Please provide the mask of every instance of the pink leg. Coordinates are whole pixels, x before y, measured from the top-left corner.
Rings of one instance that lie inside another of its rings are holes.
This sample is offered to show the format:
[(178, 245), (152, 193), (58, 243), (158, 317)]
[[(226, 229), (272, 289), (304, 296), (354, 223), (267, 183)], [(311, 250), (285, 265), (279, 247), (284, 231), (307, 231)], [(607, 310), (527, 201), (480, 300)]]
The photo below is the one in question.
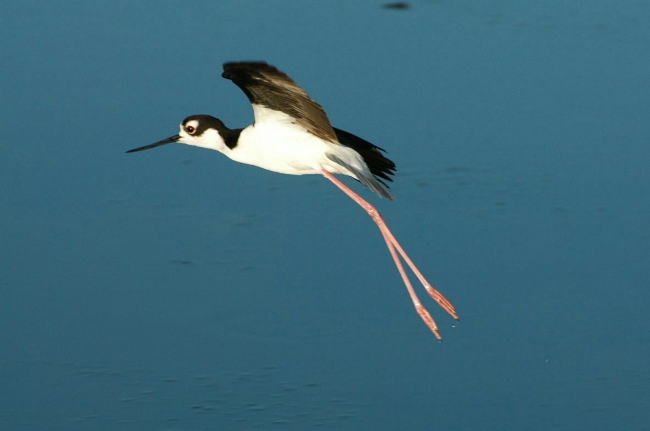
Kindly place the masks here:
[[(403, 249), (392, 233), (385, 224), (382, 219), (384, 226), (384, 234), (390, 241), (406, 262), (425, 288), (428, 294), (446, 311), (455, 319), (458, 320), (459, 318), (452, 304), (438, 291), (428, 282)], [(381, 217), (377, 211), (377, 216), (381, 218)]]
[(422, 305), (413, 288), (393, 245), (382, 230), (382, 234), (385, 240), (390, 253), (404, 282), (416, 310), (425, 323), (430, 329), (438, 340), (442, 341), (442, 338), (439, 332), (438, 327), (426, 308)]
[(337, 179), (329, 172), (322, 168), (322, 174), (338, 187), (366, 211), (376, 223), (385, 240), (390, 253), (405, 284), (417, 312), (432, 331), (437, 338), (441, 339), (436, 324), (426, 309), (422, 305), (414, 291), (410, 282), (404, 270), (401, 262), (397, 254), (398, 252), (412, 270), (423, 285), (431, 297), (454, 318), (458, 319), (455, 309), (452, 305), (446, 298), (430, 285), (403, 249), (392, 233), (375, 207), (366, 201)]

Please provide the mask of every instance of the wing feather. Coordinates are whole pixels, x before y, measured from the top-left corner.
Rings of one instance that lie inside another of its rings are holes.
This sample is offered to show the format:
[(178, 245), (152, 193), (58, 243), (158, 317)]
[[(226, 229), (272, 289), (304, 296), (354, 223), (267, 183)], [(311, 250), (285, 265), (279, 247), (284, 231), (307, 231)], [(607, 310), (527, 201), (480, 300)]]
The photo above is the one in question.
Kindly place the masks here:
[(234, 82), (246, 95), (252, 104), (264, 106), (269, 109), (283, 112), (295, 118), (297, 123), (314, 135), (322, 139), (335, 143), (338, 140), (325, 112), (320, 105), (310, 98), (306, 91), (297, 84), (287, 75), (276, 68), (264, 62), (230, 62), (224, 64), (222, 76)]

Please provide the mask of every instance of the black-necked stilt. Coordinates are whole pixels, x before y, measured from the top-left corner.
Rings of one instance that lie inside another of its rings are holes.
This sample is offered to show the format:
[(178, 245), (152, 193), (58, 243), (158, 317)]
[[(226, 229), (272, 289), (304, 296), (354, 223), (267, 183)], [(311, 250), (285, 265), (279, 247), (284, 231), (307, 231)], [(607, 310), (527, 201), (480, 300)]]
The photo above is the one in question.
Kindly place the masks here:
[(347, 175), (359, 181), (381, 196), (393, 199), (384, 180), (391, 181), (390, 175), (394, 174), (395, 164), (382, 154), (382, 149), (350, 133), (332, 127), (324, 110), (298, 85), (288, 76), (274, 67), (263, 62), (233, 62), (224, 64), (222, 76), (231, 80), (242, 89), (252, 104), (255, 120), (253, 124), (241, 129), (229, 129), (218, 119), (208, 115), (193, 115), (183, 120), (178, 134), (153, 144), (126, 151), (133, 152), (148, 149), (175, 142), (216, 150), (235, 161), (256, 166), (279, 173), (295, 175), (312, 174), (322, 174), (364, 209), (378, 226), (418, 313), (437, 338), (442, 340), (436, 324), (417, 296), (404, 269), (398, 253), (405, 261), (433, 299), (454, 318), (458, 317), (452, 304), (430, 285), (400, 245), (375, 207), (366, 201), (336, 178), (334, 174)]

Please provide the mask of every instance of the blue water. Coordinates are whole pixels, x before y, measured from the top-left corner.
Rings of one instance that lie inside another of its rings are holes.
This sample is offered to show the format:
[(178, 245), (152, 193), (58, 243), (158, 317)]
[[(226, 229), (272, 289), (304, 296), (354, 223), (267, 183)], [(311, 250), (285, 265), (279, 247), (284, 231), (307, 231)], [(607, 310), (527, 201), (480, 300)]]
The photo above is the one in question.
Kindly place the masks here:
[[(381, 2), (248, 1), (204, 2), (20, 2), (4, 5), (0, 19), (1, 82), (0, 204), (0, 430), (414, 429), (469, 430), (648, 430), (650, 426), (650, 320), (647, 313), (650, 245), (650, 108), (649, 3), (634, 1), (413, 1), (407, 10), (384, 9)], [(414, 312), (376, 228), (361, 210), (323, 178), (285, 176), (234, 163), (217, 153), (179, 145), (128, 155), (124, 151), (175, 134), (180, 120), (189, 114), (212, 113), (234, 128), (251, 122), (251, 109), (238, 88), (219, 77), (222, 61), (263, 58), (291, 75), (325, 107), (334, 124), (386, 148), (398, 165), (394, 203), (381, 200), (348, 181), (376, 204), (423, 271), (455, 304), (462, 318), (457, 324), (426, 298), (446, 340), (438, 344)]]

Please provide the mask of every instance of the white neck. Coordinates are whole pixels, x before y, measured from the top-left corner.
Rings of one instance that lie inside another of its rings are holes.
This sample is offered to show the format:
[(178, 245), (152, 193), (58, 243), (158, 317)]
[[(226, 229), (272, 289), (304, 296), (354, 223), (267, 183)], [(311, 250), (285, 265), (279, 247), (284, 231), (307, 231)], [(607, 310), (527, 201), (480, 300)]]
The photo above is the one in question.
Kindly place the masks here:
[(182, 132), (180, 142), (188, 145), (200, 147), (215, 150), (225, 154), (225, 153), (231, 150), (226, 145), (223, 139), (217, 130), (213, 129), (207, 129), (201, 136), (195, 137)]

